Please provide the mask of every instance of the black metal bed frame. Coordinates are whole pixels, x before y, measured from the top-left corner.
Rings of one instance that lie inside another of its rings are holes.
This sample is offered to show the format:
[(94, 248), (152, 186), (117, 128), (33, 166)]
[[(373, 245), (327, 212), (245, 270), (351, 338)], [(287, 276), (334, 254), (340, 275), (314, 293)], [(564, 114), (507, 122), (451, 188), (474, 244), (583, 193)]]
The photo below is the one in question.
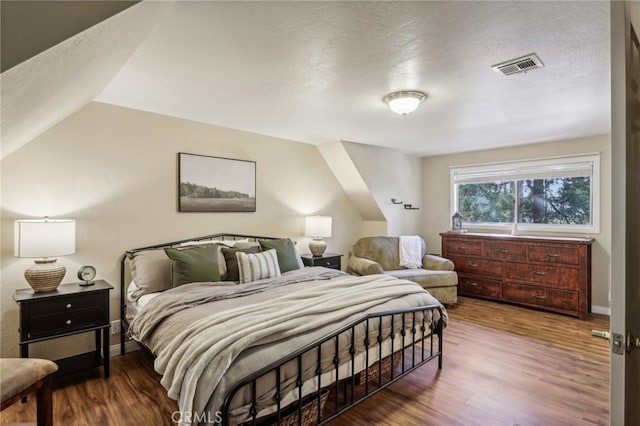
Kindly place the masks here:
[[(284, 425), (284, 420), (296, 415), (294, 424), (303, 425), (303, 410), (314, 402), (315, 418), (314, 424), (325, 424), (428, 362), (437, 358), (438, 369), (442, 369), (443, 345), (443, 313), (440, 305), (430, 305), (413, 308), (402, 309), (369, 314), (348, 324), (257, 371), (235, 384), (227, 393), (220, 411), (216, 416), (224, 426), (229, 425), (229, 410), (234, 397), (245, 385), (250, 387), (251, 398), (249, 411), (251, 419), (242, 423), (247, 425), (268, 424)], [(175, 246), (188, 241), (249, 239), (253, 240), (274, 238), (223, 233), (192, 238), (144, 247), (126, 251), (121, 260), (121, 284), (120, 288), (121, 306), (121, 354), (125, 354), (125, 334), (129, 325), (126, 315), (125, 263), (130, 254), (140, 251)], [(340, 378), (340, 368), (344, 363), (339, 358), (339, 341), (342, 334), (349, 333), (351, 340), (349, 354), (350, 371), (354, 372), (356, 355), (355, 327), (363, 324), (366, 328), (364, 339), (365, 369), (359, 373)], [(276, 390), (273, 397), (276, 407), (275, 413), (258, 419), (256, 385), (258, 380), (270, 374), (275, 374)], [(297, 362), (296, 386), (298, 390), (297, 402), (282, 408), (281, 368), (289, 362)], [(303, 383), (310, 378), (303, 379), (302, 368), (302, 356), (310, 352), (317, 352), (315, 375), (318, 384), (317, 390), (303, 396)], [(329, 370), (323, 369), (321, 363), (323, 346), (334, 340), (333, 365), (335, 369), (335, 380), (323, 387), (321, 383), (321, 375)], [(322, 395), (329, 390), (330, 395), (327, 404), (328, 411), (324, 411), (321, 401)], [(390, 354), (383, 359), (383, 343), (390, 338)], [(377, 360), (370, 364), (369, 353), (377, 345)], [(382, 329), (385, 318), (392, 329), (384, 337)], [(396, 353), (401, 353), (399, 366), (393, 365), (393, 358)], [(376, 323), (378, 328), (373, 346), (370, 337)], [(383, 362), (392, 362), (388, 372), (383, 372)], [(408, 317), (412, 325), (408, 333), (404, 326)], [(364, 378), (363, 383), (357, 383), (357, 374)], [(140, 345), (144, 350), (153, 356), (146, 346)], [(403, 327), (394, 325), (399, 318)], [(374, 380), (370, 378), (370, 371), (375, 371)], [(396, 347), (395, 342), (399, 337), (402, 342)], [(435, 310), (439, 319), (435, 320)], [(417, 323), (415, 317), (420, 313)]]

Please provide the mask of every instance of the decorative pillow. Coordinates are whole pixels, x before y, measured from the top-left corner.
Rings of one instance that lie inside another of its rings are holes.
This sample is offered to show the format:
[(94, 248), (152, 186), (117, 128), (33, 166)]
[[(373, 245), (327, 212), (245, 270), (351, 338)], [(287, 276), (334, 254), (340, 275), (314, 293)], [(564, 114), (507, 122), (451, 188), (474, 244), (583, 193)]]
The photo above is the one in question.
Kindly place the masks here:
[(214, 245), (214, 244), (218, 246), (218, 268), (220, 276), (220, 280), (227, 280), (227, 270), (226, 266), (225, 259), (220, 250), (226, 245), (224, 241), (220, 240), (202, 240), (198, 241), (190, 241), (178, 244), (179, 249), (194, 247), (195, 246)]
[(184, 284), (195, 282), (213, 282), (220, 281), (220, 274), (218, 266), (218, 245), (204, 245), (191, 248), (180, 249), (174, 248), (164, 248), (166, 254), (171, 260), (171, 282), (173, 288)]
[(259, 253), (261, 250), (259, 246), (243, 248), (230, 248), (222, 247), (221, 251), (223, 255), (222, 257), (226, 263), (226, 280), (231, 281), (239, 281), (239, 271), (238, 262), (236, 254), (237, 252), (250, 253)]
[(288, 239), (259, 239), (258, 241), (263, 250), (275, 249), (276, 250), (278, 262), (281, 273), (284, 273), (292, 270), (301, 269), (298, 260), (299, 257), (295, 249), (295, 246), (292, 240), (287, 238)]
[(236, 252), (239, 269), (239, 279), (240, 283), (244, 283), (266, 278), (270, 278), (280, 276), (281, 272), (278, 264), (276, 250), (272, 249), (258, 253), (251, 254), (240, 252)]
[(171, 261), (162, 249), (150, 249), (129, 254), (130, 266), (132, 279), (136, 284), (137, 288), (131, 294), (132, 299), (135, 300), (146, 294), (164, 291), (171, 288)]

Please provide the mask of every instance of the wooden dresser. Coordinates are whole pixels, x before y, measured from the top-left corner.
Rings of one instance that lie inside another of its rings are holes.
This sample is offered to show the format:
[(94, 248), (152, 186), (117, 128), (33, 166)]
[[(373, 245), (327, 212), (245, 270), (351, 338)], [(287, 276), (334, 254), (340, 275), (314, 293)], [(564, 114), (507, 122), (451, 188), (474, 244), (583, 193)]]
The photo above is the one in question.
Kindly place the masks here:
[(505, 301), (575, 316), (584, 320), (591, 310), (591, 245), (594, 239), (586, 238), (515, 236), (499, 234), (459, 233), (441, 233), (442, 241), (442, 255), (453, 261), (459, 276), (458, 294)]

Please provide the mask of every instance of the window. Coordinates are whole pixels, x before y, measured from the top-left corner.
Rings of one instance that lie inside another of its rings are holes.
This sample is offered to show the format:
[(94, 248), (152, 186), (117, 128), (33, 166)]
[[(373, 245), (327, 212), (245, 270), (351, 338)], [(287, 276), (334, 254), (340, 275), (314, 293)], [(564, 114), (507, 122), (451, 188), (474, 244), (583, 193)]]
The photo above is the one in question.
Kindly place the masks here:
[(515, 220), (520, 230), (599, 233), (599, 154), (469, 166), (451, 167), (452, 198), (451, 202), (452, 214), (457, 211), (462, 215), (464, 226), (470, 228), (510, 228)]

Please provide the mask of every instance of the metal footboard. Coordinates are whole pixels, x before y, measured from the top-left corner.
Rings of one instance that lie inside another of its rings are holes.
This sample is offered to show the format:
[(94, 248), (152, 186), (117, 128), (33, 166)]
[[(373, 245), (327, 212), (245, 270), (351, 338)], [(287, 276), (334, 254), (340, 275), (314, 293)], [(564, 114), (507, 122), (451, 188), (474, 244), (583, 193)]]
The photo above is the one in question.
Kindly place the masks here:
[[(442, 369), (443, 339), (443, 311), (440, 305), (431, 305), (414, 308), (389, 311), (370, 314), (352, 322), (255, 372), (233, 386), (226, 395), (222, 406), (216, 416), (215, 422), (230, 425), (230, 413), (236, 394), (248, 386), (250, 397), (249, 419), (243, 419), (242, 423), (254, 425), (258, 424), (297, 425), (325, 424), (431, 360), (438, 359), (438, 369)], [(143, 247), (127, 251), (121, 259), (120, 295), (121, 341), (121, 354), (125, 354), (126, 332), (129, 326), (126, 316), (126, 267), (128, 256), (138, 251), (176, 246), (186, 241), (221, 239), (225, 240), (271, 238), (236, 234), (221, 233)], [(265, 416), (258, 413), (264, 406), (259, 407), (257, 387), (258, 380), (270, 374), (275, 376), (275, 389), (270, 404), (272, 412)], [(292, 362), (297, 363), (297, 375), (293, 392), (297, 393), (294, 401), (285, 400), (284, 386), (281, 379), (285, 366)], [(314, 353), (317, 360), (313, 377), (303, 374), (302, 358)], [(331, 366), (322, 365), (322, 354), (329, 350), (332, 357)], [(358, 341), (355, 331), (356, 327), (365, 327), (364, 339)], [(302, 389), (309, 380), (316, 380), (312, 392), (306, 392)], [(356, 358), (363, 364), (363, 370), (352, 374), (356, 369)], [(346, 338), (347, 351), (340, 347), (341, 336), (343, 346)], [(334, 373), (329, 380), (325, 378), (332, 368)], [(364, 350), (357, 352), (355, 348), (363, 346)]]
[[(438, 369), (442, 369), (443, 339), (442, 309), (438, 304), (420, 307), (369, 314), (342, 327), (334, 332), (255, 372), (232, 387), (227, 394), (219, 414), (222, 425), (229, 425), (231, 405), (235, 395), (247, 385), (250, 390), (251, 399), (249, 413), (251, 418), (242, 422), (248, 425), (266, 424), (289, 425), (325, 424), (431, 360), (438, 359)], [(259, 416), (256, 387), (258, 380), (269, 375), (275, 375), (276, 390), (273, 395), (274, 413), (266, 417)], [(281, 376), (283, 367), (290, 362), (297, 362), (297, 376), (295, 380), (297, 391), (297, 401), (287, 407), (282, 407), (283, 390)], [(317, 353), (315, 373), (316, 388), (312, 393), (303, 394), (303, 385), (310, 377), (302, 377), (303, 354)], [(365, 358), (364, 370), (354, 374), (341, 373), (341, 368), (350, 363), (350, 373), (356, 370), (356, 345), (364, 343), (363, 353)], [(349, 359), (341, 361), (339, 343), (342, 335), (350, 339)], [(322, 351), (327, 351), (327, 346), (332, 347), (333, 357), (332, 368), (322, 367)], [(360, 342), (356, 341), (355, 327), (364, 325), (366, 329), (364, 340)], [(322, 383), (322, 373), (327, 373), (334, 368), (334, 379), (329, 383)], [(383, 344), (386, 340), (387, 347), (390, 340), (390, 355), (383, 359)], [(315, 411), (312, 422), (304, 422), (303, 418), (309, 419), (309, 412), (303, 413), (310, 408)], [(373, 350), (377, 354), (376, 361), (369, 362)], [(393, 358), (400, 358), (398, 367), (393, 365)], [(390, 326), (390, 331), (385, 336), (382, 329)], [(390, 368), (383, 368), (384, 362), (391, 363)], [(400, 325), (406, 325), (408, 321), (412, 325), (408, 328)], [(439, 313), (434, 321), (434, 311)], [(295, 419), (292, 424), (291, 415)]]

